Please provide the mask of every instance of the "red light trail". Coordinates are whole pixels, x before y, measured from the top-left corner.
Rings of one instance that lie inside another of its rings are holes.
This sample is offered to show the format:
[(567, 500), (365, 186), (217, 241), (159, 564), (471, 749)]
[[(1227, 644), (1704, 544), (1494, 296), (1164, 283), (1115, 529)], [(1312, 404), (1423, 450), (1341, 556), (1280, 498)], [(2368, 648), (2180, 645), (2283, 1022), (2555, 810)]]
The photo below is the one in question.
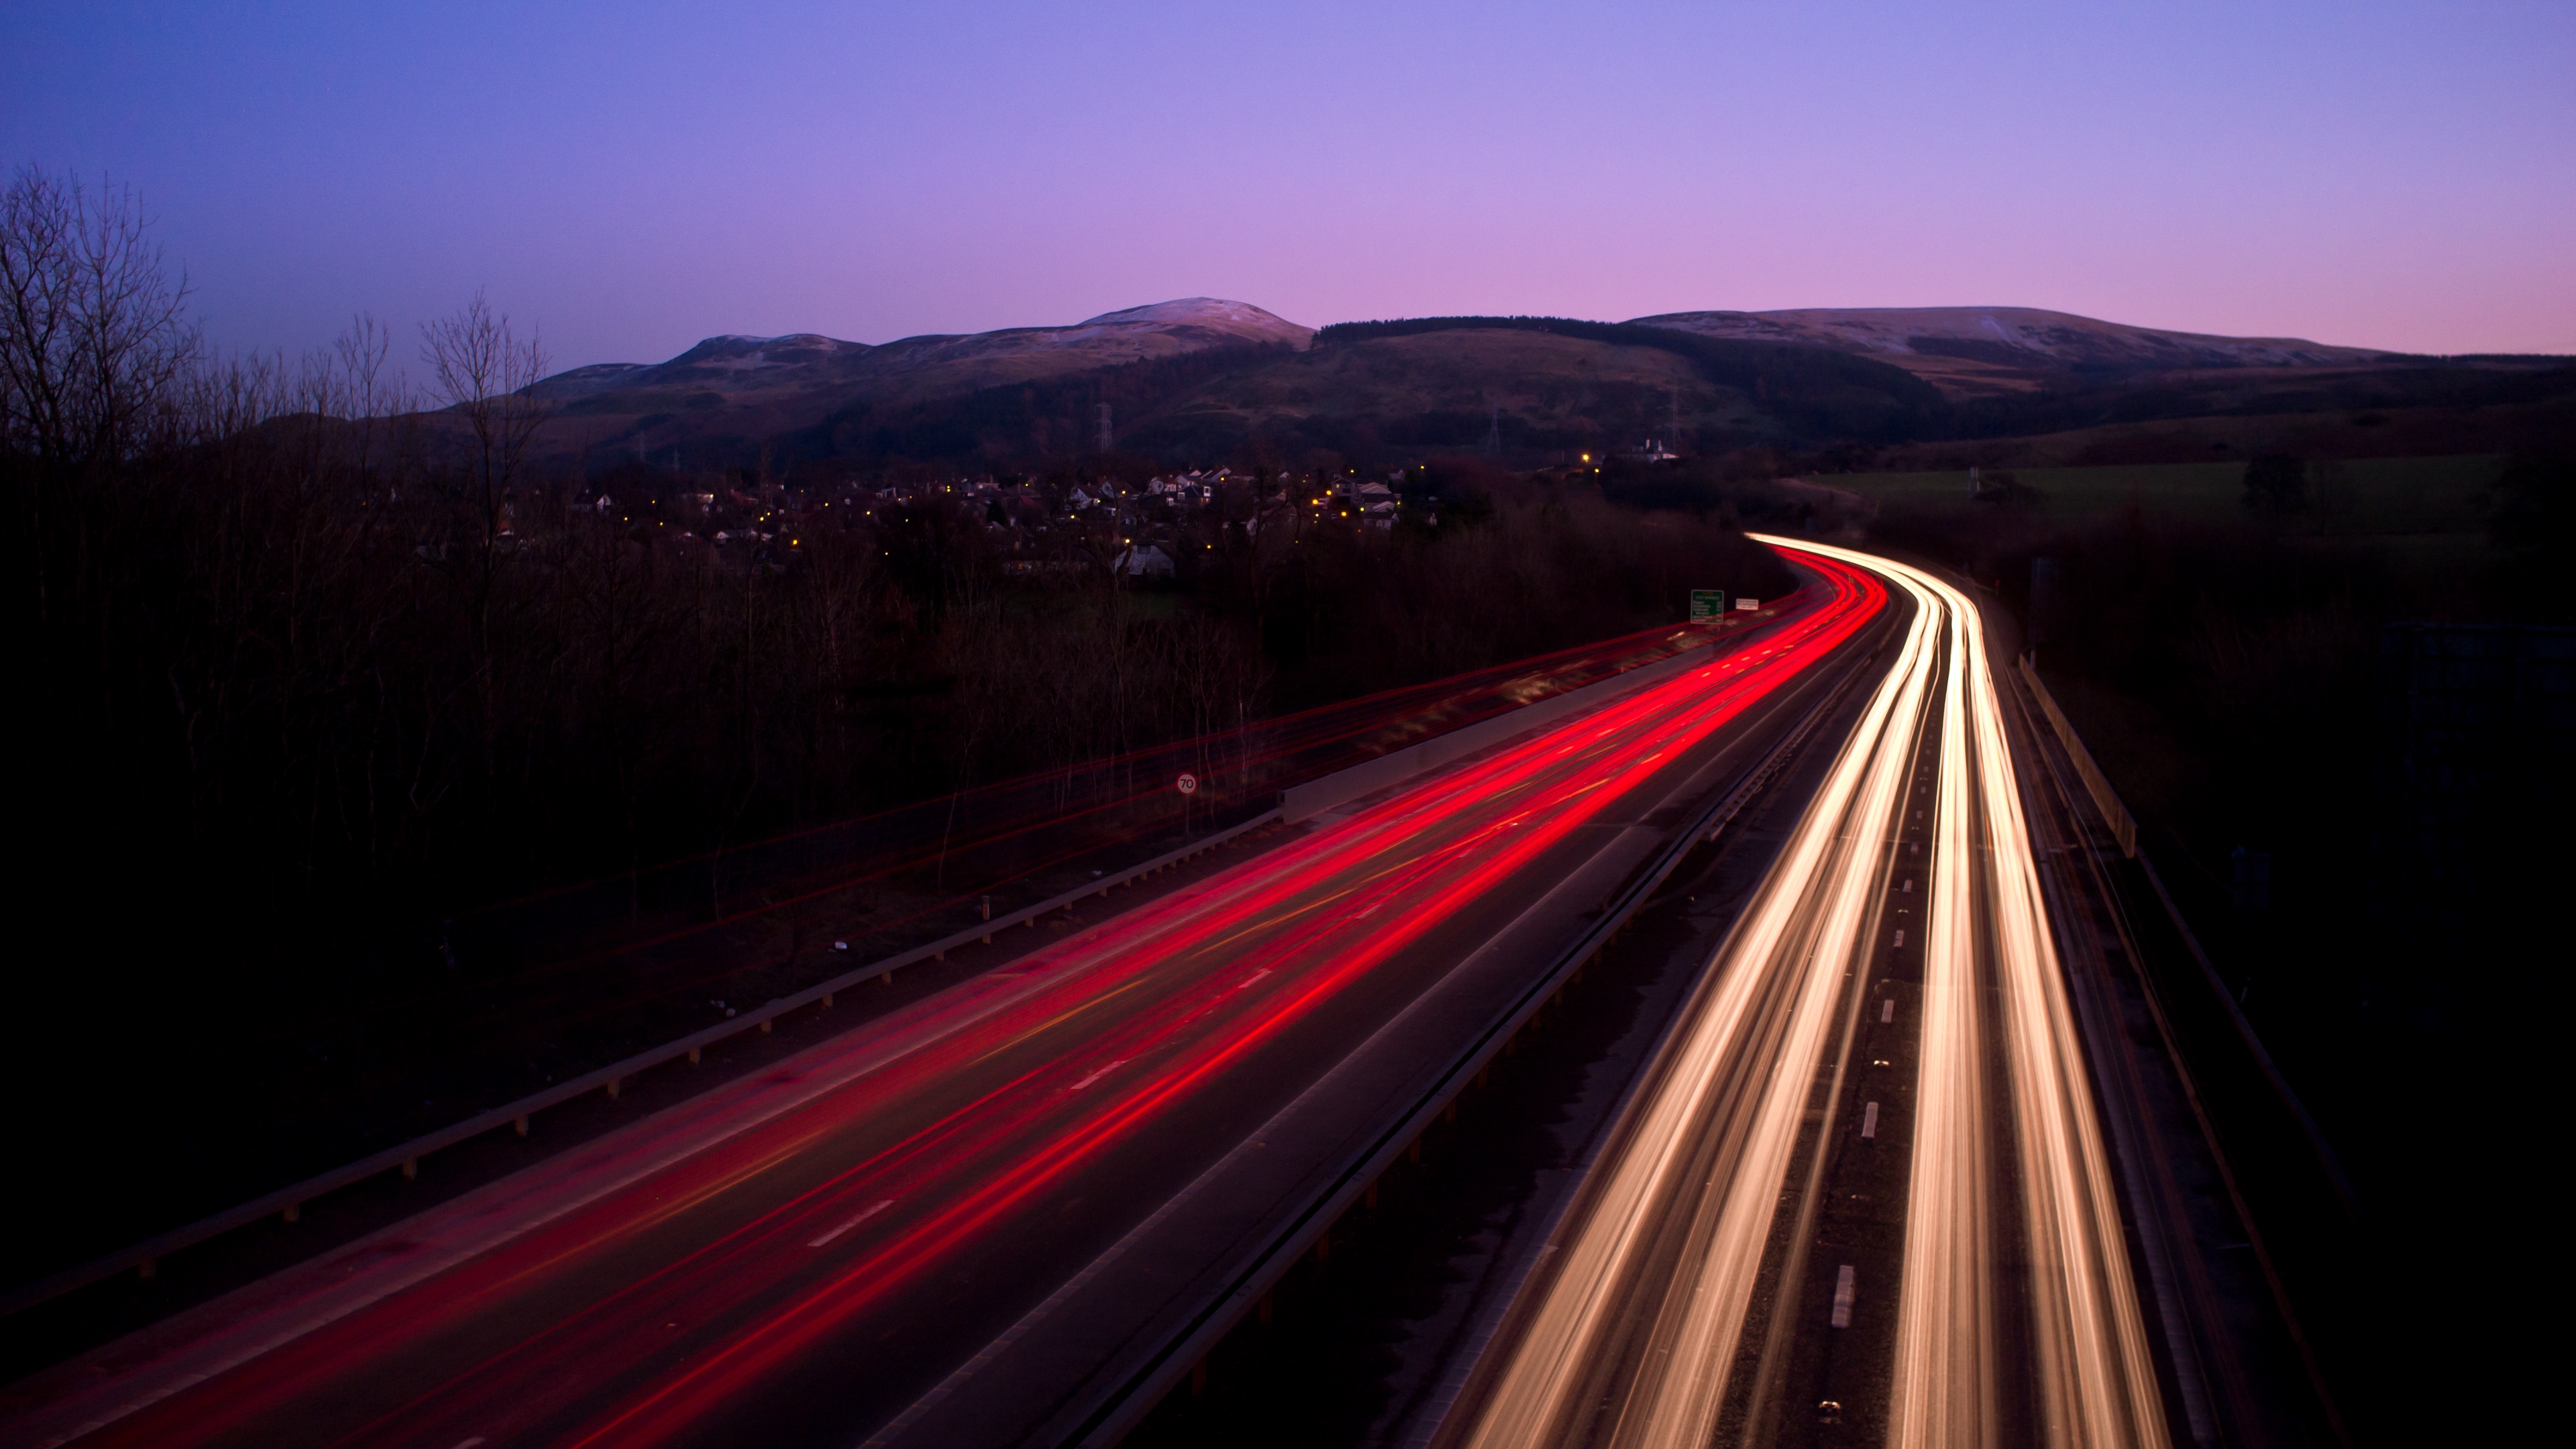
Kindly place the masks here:
[[(1852, 636), (1887, 605), (1888, 590), (1865, 570), (1827, 559), (1812, 564), (1819, 582), (1781, 624), (1670, 678), (1499, 749), (995, 973), (1042, 983), (997, 1008), (972, 994), (921, 1015), (881, 1067), (508, 1240), (459, 1265), (96, 1425), (84, 1444), (577, 1445), (653, 1445), (710, 1432), (805, 1366), (910, 1331), (999, 1247), (1043, 1240), (1064, 1205), (1123, 1195), (1121, 1226), (1155, 1207), (1143, 1190), (1161, 1139), (1205, 1141), (1204, 1122), (1249, 1081), (1300, 1081), (1327, 1066), (1339, 1016), (1400, 1005), (1457, 958), (1436, 936), (1468, 908), (1545, 877), (1583, 829)], [(1027, 1286), (984, 1287), (1008, 1310)]]

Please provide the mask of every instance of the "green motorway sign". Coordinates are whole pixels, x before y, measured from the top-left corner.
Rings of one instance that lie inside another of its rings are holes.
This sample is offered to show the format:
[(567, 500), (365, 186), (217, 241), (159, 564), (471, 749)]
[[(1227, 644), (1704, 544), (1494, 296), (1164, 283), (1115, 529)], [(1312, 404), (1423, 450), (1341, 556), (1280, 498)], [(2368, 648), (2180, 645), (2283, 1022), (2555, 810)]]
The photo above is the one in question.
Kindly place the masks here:
[(1727, 595), (1724, 589), (1694, 589), (1690, 593), (1688, 618), (1693, 621), (1722, 617), (1727, 612)]

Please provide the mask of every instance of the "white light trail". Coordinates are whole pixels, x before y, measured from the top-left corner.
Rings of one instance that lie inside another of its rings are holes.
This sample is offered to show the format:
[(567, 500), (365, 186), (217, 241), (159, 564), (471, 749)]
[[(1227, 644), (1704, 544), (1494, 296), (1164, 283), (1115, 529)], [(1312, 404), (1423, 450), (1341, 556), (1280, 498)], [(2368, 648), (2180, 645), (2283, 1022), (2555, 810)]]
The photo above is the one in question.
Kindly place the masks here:
[[(1982, 1196), (1992, 1141), (2007, 1136), (2015, 1146), (2029, 1277), (2024, 1293), (2034, 1328), (2028, 1367), (2040, 1386), (2042, 1443), (2086, 1448), (2166, 1443), (2159, 1395), (2096, 1111), (2044, 908), (1978, 612), (1966, 595), (1922, 571), (1829, 547), (1765, 540), (1869, 566), (1937, 606), (1950, 619), (1925, 980), (1925, 1014), (1889, 1440), (1894, 1449), (1964, 1449), (1993, 1442), (1996, 1434), (1994, 1298), (1998, 1290), (1991, 1213)], [(2001, 1034), (2010, 1083), (2011, 1121), (1988, 1128), (1975, 1080), (1981, 1049), (1977, 1004), (1975, 880), (1985, 881), (1987, 946), (2002, 1000)]]
[[(1985, 1187), (1988, 1177), (1978, 1069), (1982, 1057), (1975, 966), (1972, 829), (1968, 805), (1970, 768), (1960, 658), (1953, 632), (1943, 690), (1932, 859), (1927, 868), (1928, 919), (1915, 1127), (1899, 1310), (1897, 1356), (1888, 1421), (1892, 1449), (1983, 1444), (1997, 1420), (1991, 1347), (1996, 1338), (1988, 1261), (1993, 1240)], [(1937, 612), (1936, 597), (1910, 577), (1897, 576), (1928, 612)]]
[[(1938, 708), (1937, 780), (1924, 891), (1922, 1035), (1888, 1427), (1891, 1449), (1967, 1449), (1996, 1441), (2000, 1380), (2035, 1383), (2044, 1443), (2084, 1447), (2164, 1443), (2161, 1404), (2089, 1083), (2049, 932), (1975, 605), (1923, 571), (1841, 548), (1765, 537), (1775, 547), (1828, 556), (1875, 571), (1913, 599), (1917, 610), (1897, 656), (1749, 907), (1721, 947), (1603, 1162), (1582, 1211), (1460, 1443), (1482, 1449), (1595, 1444), (1621, 1449), (1700, 1449), (1715, 1432), (1839, 996), (1882, 939), (1876, 913), (1925, 716)], [(2008, 1293), (2026, 1305), (2029, 1363), (1999, 1361), (1998, 1308)], [(1998, 1150), (2009, 1150), (2019, 1201), (1990, 1201)], [(2009, 1104), (1984, 1089), (1984, 1064), (2000, 1046)], [(1838, 1329), (1856, 1312), (1845, 1267), (1832, 1316)], [(2017, 1255), (1996, 1241), (2016, 1207), (2024, 1235)], [(2005, 1278), (2001, 1263), (2026, 1257), (2027, 1277)]]
[[(1662, 1211), (1694, 1212), (1681, 1272), (1690, 1280), (1665, 1293), (1617, 1415), (1598, 1441), (1641, 1449), (1701, 1449), (1712, 1431), (1806, 1101), (1809, 1069), (1824, 1049), (1834, 989), (1867, 940), (1865, 916), (1904, 783), (1906, 763), (1935, 664), (1938, 614), (1918, 608), (1902, 648), (1748, 910), (1726, 940), (1604, 1172), (1609, 1173), (1467, 1441), (1477, 1449), (1509, 1449), (1594, 1440), (1600, 1348), (1614, 1332)], [(1712, 1160), (1697, 1150), (1715, 1118), (1719, 1193), (1693, 1192)], [(1784, 990), (1794, 1004), (1783, 1031), (1770, 1007)], [(1775, 1069), (1747, 1076), (1739, 1066), (1751, 1054), (1766, 1057)]]

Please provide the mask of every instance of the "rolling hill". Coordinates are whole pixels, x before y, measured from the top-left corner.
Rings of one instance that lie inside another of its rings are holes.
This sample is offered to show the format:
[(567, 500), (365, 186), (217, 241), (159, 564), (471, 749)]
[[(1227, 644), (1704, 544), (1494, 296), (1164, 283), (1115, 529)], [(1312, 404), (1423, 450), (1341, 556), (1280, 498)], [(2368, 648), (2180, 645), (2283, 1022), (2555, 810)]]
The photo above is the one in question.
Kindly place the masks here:
[(2143, 372), (2222, 368), (2354, 368), (2401, 360), (2400, 355), (2373, 349), (2324, 345), (2300, 339), (2227, 337), (2138, 327), (2042, 309), (2015, 307), (1938, 307), (1934, 308), (1800, 309), (1759, 312), (1712, 311), (1673, 313), (1634, 319), (1636, 323), (1710, 337), (1810, 345), (1877, 357), (1922, 376), (1955, 398), (2041, 390), (2072, 373)]
[(2518, 401), (2561, 389), (2563, 359), (2431, 359), (2282, 338), (2235, 338), (2143, 328), (2032, 308), (1807, 309), (1769, 312), (1681, 311), (1616, 323), (1523, 317), (1423, 318), (1308, 328), (1246, 303), (1193, 297), (1116, 311), (1069, 325), (915, 337), (874, 345), (811, 334), (712, 337), (661, 364), (597, 364), (549, 376), (530, 390), (553, 405), (539, 451), (610, 464), (622, 455), (666, 466), (725, 467), (834, 460), (863, 470), (902, 460), (975, 468), (1039, 466), (1098, 454), (1098, 408), (1112, 408), (1115, 450), (1174, 461), (1221, 462), (1260, 452), (1289, 461), (1325, 449), (1356, 460), (1480, 447), (1498, 430), (1506, 460), (1525, 466), (1677, 439), (1684, 451), (1992, 438), (2182, 418)]
[(553, 375), (534, 385), (535, 396), (552, 399), (647, 404), (706, 390), (728, 395), (861, 389), (889, 397), (938, 396), (1006, 383), (1178, 355), (1215, 347), (1254, 345), (1304, 346), (1314, 332), (1244, 303), (1194, 298), (1124, 309), (1068, 326), (1016, 328), (970, 335), (922, 335), (876, 346), (806, 333), (764, 338), (733, 335), (712, 337), (662, 364), (597, 364)]

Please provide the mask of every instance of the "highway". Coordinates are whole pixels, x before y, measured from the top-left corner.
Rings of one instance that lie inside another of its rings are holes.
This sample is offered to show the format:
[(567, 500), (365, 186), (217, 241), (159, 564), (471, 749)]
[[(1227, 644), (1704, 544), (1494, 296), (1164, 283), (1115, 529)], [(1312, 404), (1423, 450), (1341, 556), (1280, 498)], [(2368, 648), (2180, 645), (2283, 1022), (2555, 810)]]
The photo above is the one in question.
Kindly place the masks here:
[(1814, 544), (1769, 538), (1774, 547), (1870, 571), (1915, 605), (1901, 647), (1762, 888), (1723, 940), (1621, 1123), (1437, 1439), (1450, 1446), (1681, 1446), (1794, 1443), (2152, 1445), (2168, 1442), (2163, 1391), (2131, 1271), (2118, 1196), (2043, 903), (1991, 666), (1974, 603), (1933, 576), (1889, 561)]
[[(1841, 819), (1877, 823), (1912, 792), (1905, 745), (1934, 712), (1919, 682), (1966, 672), (1931, 643), (1953, 606), (1934, 590), (1854, 557), (1809, 549), (1810, 584), (1773, 625), (1709, 648), (1700, 663), (1422, 781), (1327, 814), (1254, 860), (1116, 915), (762, 1074), (319, 1262), (188, 1314), (0, 1396), (0, 1441), (11, 1444), (343, 1446), (1030, 1443), (1076, 1438), (1222, 1268), (1311, 1197), (1312, 1183), (1430, 1078), (1664, 839), (1687, 809), (1721, 789), (1841, 680), (1860, 676), (1912, 600), (1903, 662), (1873, 702), (1859, 763), (1834, 772)], [(1880, 923), (1870, 848), (1827, 829), (1798, 843), (1800, 888), (1761, 908), (1780, 938), (1850, 959)], [(1825, 1050), (1855, 1009), (1827, 970), (1747, 994), (1728, 1010), (1795, 1062)], [(2115, 1302), (2126, 1285), (2080, 1252), (2097, 1221), (2081, 1173), (2064, 1189), (2072, 1272)], [(2093, 1412), (2097, 1314), (2067, 1318), (2069, 1413)], [(1762, 1095), (1742, 1158), (1763, 1174), (1786, 1152), (1797, 1114)], [(1712, 1293), (1737, 1293), (1762, 1236), (1721, 1211), (1726, 1261), (1709, 1265)], [(2055, 1037), (2034, 1045), (2032, 1093), (2066, 1089)], [(1724, 1314), (1693, 1317), (1681, 1341), (1715, 1347), (1732, 1331)], [(1745, 1058), (1721, 1031), (1710, 1069)], [(1924, 1249), (1956, 1252), (1967, 1223)]]

